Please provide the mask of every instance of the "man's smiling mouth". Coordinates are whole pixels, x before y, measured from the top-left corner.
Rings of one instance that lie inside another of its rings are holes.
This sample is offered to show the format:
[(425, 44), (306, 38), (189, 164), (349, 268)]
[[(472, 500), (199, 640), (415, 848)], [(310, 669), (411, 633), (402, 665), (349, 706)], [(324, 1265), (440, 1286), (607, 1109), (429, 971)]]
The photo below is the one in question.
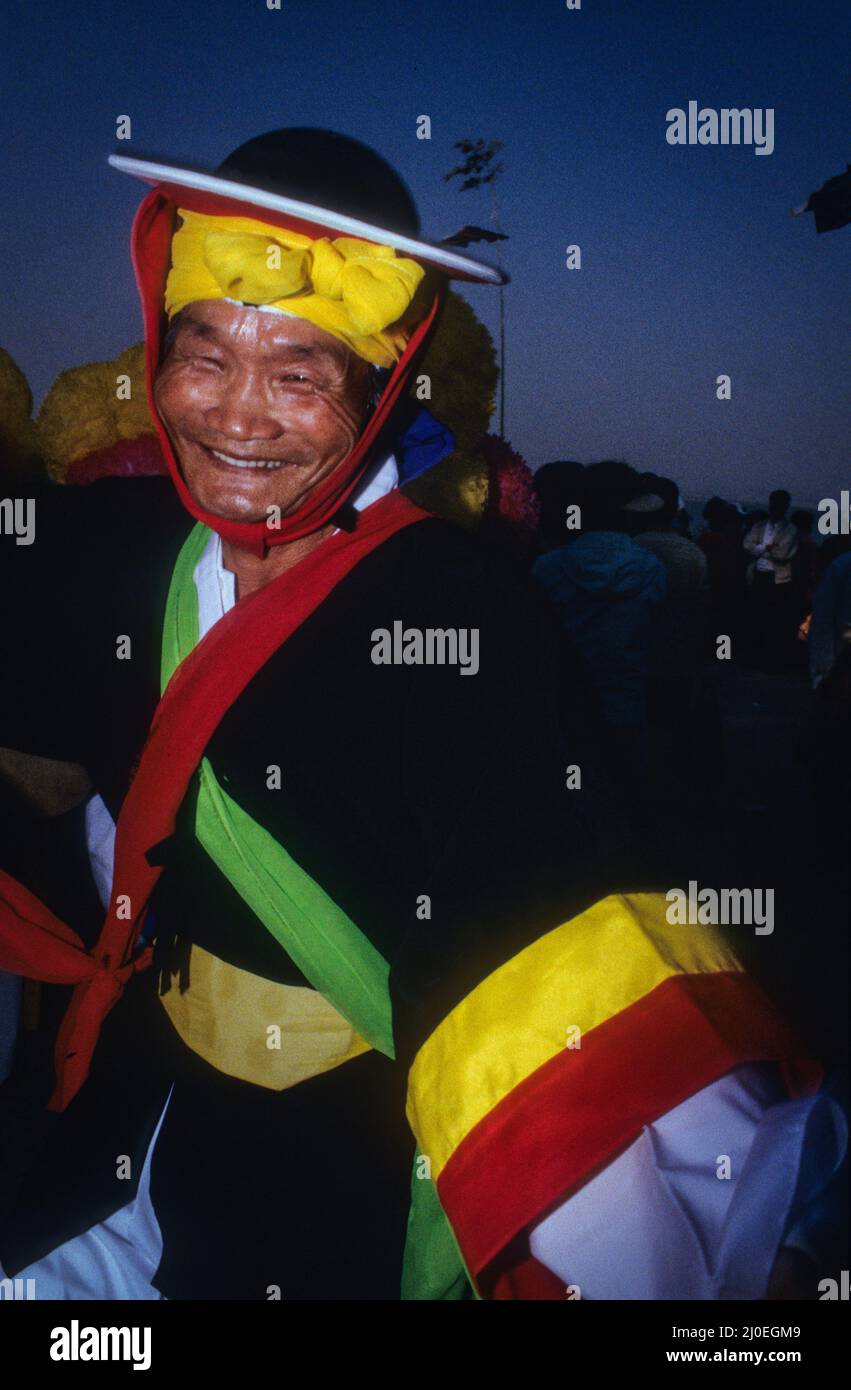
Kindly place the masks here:
[(252, 458), (239, 458), (202, 445), (206, 452), (226, 465), (243, 469), (261, 469), (276, 470), (286, 466), (286, 460), (268, 459), (258, 457)]

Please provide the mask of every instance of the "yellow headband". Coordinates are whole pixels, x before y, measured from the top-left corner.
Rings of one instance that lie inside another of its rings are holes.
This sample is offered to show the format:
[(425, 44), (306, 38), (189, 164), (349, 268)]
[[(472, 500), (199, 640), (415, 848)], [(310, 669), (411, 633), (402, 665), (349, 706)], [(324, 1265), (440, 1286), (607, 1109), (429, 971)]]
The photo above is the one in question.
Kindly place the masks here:
[(403, 353), (410, 332), (400, 324), (426, 271), (415, 260), (399, 257), (393, 248), (349, 237), (313, 240), (302, 234), (248, 218), (211, 216), (178, 209), (183, 222), (172, 239), (172, 266), (166, 283), (165, 308), (170, 319), (192, 301), (226, 298), (253, 305), (268, 305), (305, 319), (347, 344), (357, 355), (378, 366), (391, 367)]

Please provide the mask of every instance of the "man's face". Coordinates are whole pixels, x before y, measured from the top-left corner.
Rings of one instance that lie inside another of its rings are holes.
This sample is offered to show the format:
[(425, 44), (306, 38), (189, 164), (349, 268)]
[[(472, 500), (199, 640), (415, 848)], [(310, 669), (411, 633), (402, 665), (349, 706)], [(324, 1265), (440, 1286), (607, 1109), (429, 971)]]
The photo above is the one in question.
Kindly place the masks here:
[(196, 301), (180, 315), (175, 335), (155, 384), (155, 402), (174, 446), (185, 482), (196, 502), (213, 515), (244, 522), (266, 521), (273, 506), (286, 515), (342, 461), (359, 437), (366, 411), (368, 366), (341, 342), (305, 320), (219, 301)]
[(769, 519), (774, 522), (778, 522), (784, 519), (790, 503), (790, 499), (788, 493), (784, 492), (775, 492), (770, 495), (769, 502)]

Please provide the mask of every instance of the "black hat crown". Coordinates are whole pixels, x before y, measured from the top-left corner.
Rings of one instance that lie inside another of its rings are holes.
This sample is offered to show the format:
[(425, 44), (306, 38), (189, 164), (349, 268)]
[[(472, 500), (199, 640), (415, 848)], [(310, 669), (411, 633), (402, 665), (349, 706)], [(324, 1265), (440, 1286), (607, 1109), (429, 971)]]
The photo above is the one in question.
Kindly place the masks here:
[(333, 131), (317, 128), (285, 128), (254, 137), (233, 151), (215, 171), (218, 176), (319, 207), (345, 209), (348, 216), (401, 235), (418, 237), (420, 225), (417, 209), (409, 190), (388, 163), (367, 145)]

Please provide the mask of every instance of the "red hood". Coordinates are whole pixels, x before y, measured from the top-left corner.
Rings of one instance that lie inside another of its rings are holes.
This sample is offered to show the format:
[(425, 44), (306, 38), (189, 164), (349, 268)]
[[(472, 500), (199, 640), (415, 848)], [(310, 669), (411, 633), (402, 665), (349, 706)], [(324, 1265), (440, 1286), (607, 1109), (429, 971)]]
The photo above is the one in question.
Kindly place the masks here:
[(230, 542), (261, 556), (269, 546), (297, 539), (325, 525), (348, 498), (371, 461), (374, 443), (402, 392), (418, 352), (428, 334), (440, 304), (441, 290), (437, 290), (426, 318), (416, 327), (402, 356), (392, 372), (378, 404), (356, 444), (331, 475), (315, 488), (296, 511), (282, 518), (280, 528), (271, 529), (263, 522), (242, 523), (221, 518), (204, 511), (189, 493), (164, 426), (156, 410), (153, 387), (160, 360), (161, 336), (165, 327), (164, 296), (176, 210), (175, 195), (189, 210), (216, 215), (253, 217), (271, 224), (292, 228), (314, 238), (327, 234), (328, 229), (265, 209), (185, 189), (171, 191), (164, 183), (153, 189), (141, 205), (134, 222), (131, 240), (133, 264), (143, 309), (146, 350), (146, 383), (150, 413), (156, 426), (169, 472), (185, 508), (195, 517)]

